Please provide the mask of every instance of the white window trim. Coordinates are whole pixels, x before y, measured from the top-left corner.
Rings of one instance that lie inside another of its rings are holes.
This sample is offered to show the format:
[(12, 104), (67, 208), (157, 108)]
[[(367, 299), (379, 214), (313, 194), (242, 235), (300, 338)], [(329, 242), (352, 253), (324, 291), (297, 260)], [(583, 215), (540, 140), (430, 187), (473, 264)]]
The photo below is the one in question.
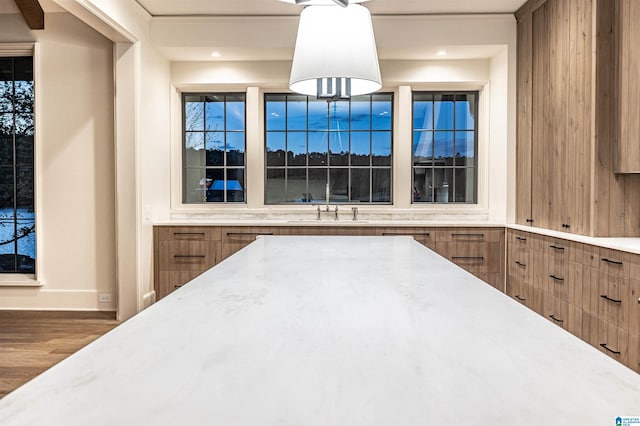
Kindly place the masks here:
[[(484, 222), (488, 221), (489, 159), (489, 99), (490, 87), (488, 81), (455, 83), (429, 83), (383, 87), (381, 91), (394, 93), (394, 103), (392, 187), (393, 201), (391, 205), (363, 205), (359, 207), (361, 218), (373, 220), (411, 220)], [(286, 87), (267, 87), (228, 85), (195, 85), (172, 85), (171, 108), (172, 113), (171, 132), (171, 208), (170, 217), (174, 220), (181, 221), (274, 220), (294, 220), (299, 217), (308, 218), (312, 209), (307, 205), (264, 205), (265, 165), (264, 148), (264, 94), (290, 92)], [(479, 91), (479, 99), (477, 179), (477, 204), (412, 204), (411, 199), (412, 147), (412, 95), (414, 91), (453, 91)], [(185, 204), (182, 200), (182, 95), (186, 92), (242, 92), (246, 94), (246, 204)]]
[(41, 222), (42, 215), (41, 206), (40, 188), (42, 188), (40, 172), (41, 168), (41, 141), (40, 122), (39, 118), (41, 115), (40, 105), (41, 105), (40, 91), (38, 87), (42, 76), (40, 64), (40, 47), (38, 43), (34, 42), (30, 43), (0, 43), (0, 57), (33, 56), (34, 88), (34, 131), (35, 135), (34, 140), (34, 171), (35, 179), (34, 184), (35, 195), (34, 199), (35, 207), (36, 245), (36, 274), (0, 274), (0, 287), (41, 287), (43, 283), (42, 241)]

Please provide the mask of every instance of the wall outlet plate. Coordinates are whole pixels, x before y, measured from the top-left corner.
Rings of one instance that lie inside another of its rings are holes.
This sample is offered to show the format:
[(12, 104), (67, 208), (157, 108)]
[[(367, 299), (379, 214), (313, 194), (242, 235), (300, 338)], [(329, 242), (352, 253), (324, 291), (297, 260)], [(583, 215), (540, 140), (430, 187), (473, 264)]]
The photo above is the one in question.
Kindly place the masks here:
[(102, 303), (108, 303), (112, 302), (112, 297), (111, 293), (99, 293), (98, 298), (99, 296), (99, 302)]

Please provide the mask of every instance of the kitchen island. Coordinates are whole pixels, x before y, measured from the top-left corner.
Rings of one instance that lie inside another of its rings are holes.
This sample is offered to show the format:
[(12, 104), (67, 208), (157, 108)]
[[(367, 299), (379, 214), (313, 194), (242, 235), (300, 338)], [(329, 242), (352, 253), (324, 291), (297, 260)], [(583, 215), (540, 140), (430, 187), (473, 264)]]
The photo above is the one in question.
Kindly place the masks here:
[(1, 425), (206, 425), (221, 426), (278, 425), (419, 426), (440, 424), (613, 425), (615, 417), (640, 415), (640, 376), (408, 237), (376, 237), (264, 236), (0, 401)]

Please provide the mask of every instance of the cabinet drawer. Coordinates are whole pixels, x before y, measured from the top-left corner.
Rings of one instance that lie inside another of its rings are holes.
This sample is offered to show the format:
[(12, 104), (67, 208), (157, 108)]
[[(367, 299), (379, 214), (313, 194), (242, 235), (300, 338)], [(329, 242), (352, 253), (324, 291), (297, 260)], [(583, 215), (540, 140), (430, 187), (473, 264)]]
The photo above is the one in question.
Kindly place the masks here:
[(527, 284), (531, 284), (532, 280), (532, 276), (531, 272), (532, 270), (531, 265), (529, 261), (529, 253), (524, 252), (516, 256), (511, 256), (508, 260), (508, 269), (507, 271), (510, 279), (515, 279)]
[(219, 227), (194, 227), (190, 226), (186, 227), (158, 227), (158, 237), (159, 241), (221, 241), (221, 231)]
[(203, 271), (162, 271), (159, 273), (158, 286), (158, 293), (157, 298), (159, 299), (166, 296), (181, 287), (188, 282), (200, 275)]
[(159, 244), (159, 271), (203, 271), (215, 265), (217, 260), (220, 243), (213, 241), (161, 241)]
[(570, 257), (570, 251), (571, 245), (568, 241), (545, 237), (542, 246), (542, 250), (544, 254), (550, 256), (560, 259), (564, 259), (568, 260)]
[(580, 337), (582, 330), (582, 310), (570, 304), (565, 300), (553, 296), (549, 294), (545, 294), (543, 297), (543, 314), (545, 318), (575, 335)]
[(222, 230), (222, 252), (221, 259), (225, 259), (231, 255), (245, 247), (256, 240), (259, 235), (275, 235), (280, 234), (279, 228), (275, 227), (224, 227)]
[(583, 316), (582, 338), (602, 352), (622, 363), (628, 364), (629, 360), (628, 356), (629, 350), (630, 336), (629, 331), (589, 314), (584, 313)]
[(612, 274), (616, 274), (629, 277), (630, 269), (630, 254), (606, 248), (599, 248), (598, 255), (596, 259), (598, 263), (597, 267), (602, 270)]
[(438, 253), (465, 269), (471, 272), (501, 272), (501, 247), (500, 243), (486, 242), (436, 242), (435, 249)]
[(628, 297), (629, 301), (629, 329), (632, 334), (640, 335), (640, 278), (638, 279), (631, 279), (629, 282), (629, 293)]
[(542, 292), (529, 285), (522, 283), (508, 283), (507, 288), (507, 294), (514, 299), (524, 305), (538, 314), (542, 314)]
[(610, 273), (603, 270), (598, 270), (598, 289), (597, 293), (598, 299), (598, 318), (616, 325), (629, 330), (630, 299), (629, 294), (629, 283), (627, 279), (616, 273)]
[(629, 344), (627, 362), (627, 366), (640, 374), (640, 335), (631, 333), (629, 335)]
[(435, 232), (433, 229), (419, 228), (411, 228), (399, 227), (397, 228), (391, 227), (387, 228), (379, 228), (375, 231), (377, 235), (386, 236), (402, 236), (404, 235), (411, 236), (417, 241), (426, 246), (430, 248), (435, 248)]
[(435, 235), (435, 242), (499, 242), (503, 241), (504, 234), (504, 230), (500, 228), (445, 228), (436, 230)]

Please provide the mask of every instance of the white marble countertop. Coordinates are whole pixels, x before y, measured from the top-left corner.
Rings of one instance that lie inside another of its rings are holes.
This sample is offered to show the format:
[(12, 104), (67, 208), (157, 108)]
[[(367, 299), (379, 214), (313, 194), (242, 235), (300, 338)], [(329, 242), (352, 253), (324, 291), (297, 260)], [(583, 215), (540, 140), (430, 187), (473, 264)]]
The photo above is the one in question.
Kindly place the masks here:
[(3, 426), (32, 425), (62, 426), (85, 425), (330, 426), (521, 425), (613, 425), (616, 416), (640, 415), (640, 376), (414, 241), (409, 237), (263, 237), (22, 387), (0, 400), (0, 422)]

